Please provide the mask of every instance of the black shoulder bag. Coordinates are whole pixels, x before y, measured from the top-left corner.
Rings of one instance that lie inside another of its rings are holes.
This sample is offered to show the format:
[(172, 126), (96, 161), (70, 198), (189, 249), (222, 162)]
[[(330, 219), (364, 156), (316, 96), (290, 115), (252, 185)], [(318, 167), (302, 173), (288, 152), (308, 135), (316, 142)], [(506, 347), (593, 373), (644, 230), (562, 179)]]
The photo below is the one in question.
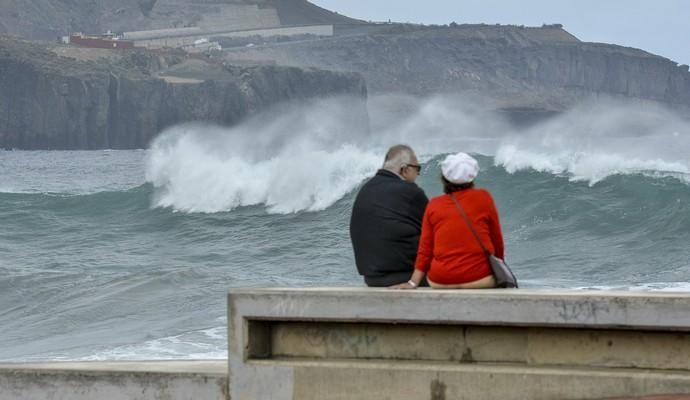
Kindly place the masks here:
[(452, 194), (448, 194), (480, 245), (487, 257), (498, 288), (518, 288), (518, 283), (515, 276), (503, 259), (497, 257), (489, 252), (483, 244), (481, 240), (457, 199)]

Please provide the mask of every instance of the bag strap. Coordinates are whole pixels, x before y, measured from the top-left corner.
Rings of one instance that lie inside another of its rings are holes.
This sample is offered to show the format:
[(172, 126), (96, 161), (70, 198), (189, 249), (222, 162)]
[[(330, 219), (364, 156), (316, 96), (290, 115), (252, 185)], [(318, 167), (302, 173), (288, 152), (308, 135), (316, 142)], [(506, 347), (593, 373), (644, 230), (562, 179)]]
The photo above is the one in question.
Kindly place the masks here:
[(458, 201), (450, 192), (449, 196), (453, 202), (468, 226), (484, 252), (487, 256), (492, 254), (486, 248), (480, 238), (469, 219)]

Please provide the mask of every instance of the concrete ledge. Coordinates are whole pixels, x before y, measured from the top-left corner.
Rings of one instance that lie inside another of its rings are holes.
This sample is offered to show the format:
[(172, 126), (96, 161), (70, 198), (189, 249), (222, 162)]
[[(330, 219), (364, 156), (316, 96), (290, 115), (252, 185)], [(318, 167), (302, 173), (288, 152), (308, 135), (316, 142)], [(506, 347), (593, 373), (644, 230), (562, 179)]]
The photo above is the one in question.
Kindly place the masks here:
[(191, 400), (227, 400), (227, 364), (223, 361), (199, 361), (153, 362), (97, 362), (75, 363), (16, 363), (0, 364), (0, 400), (80, 400), (84, 399), (123, 400), (156, 400), (160, 399)]
[(569, 398), (590, 399), (619, 396), (675, 394), (690, 393), (690, 293), (654, 293), (508, 290), (453, 291), (420, 290), (354, 289), (290, 289), (232, 290), (228, 297), (229, 392), (232, 399), (370, 399), (390, 398), (551, 399)]
[(690, 331), (690, 293), (654, 293), (578, 291), (492, 290), (470, 291), (432, 290), (399, 291), (384, 289), (351, 288), (347, 289), (327, 288), (308, 289), (241, 289), (230, 291), (228, 299), (228, 311), (232, 315), (232, 309), (238, 307), (247, 315), (262, 319), (373, 322), (401, 322), (447, 324), (470, 323), (474, 325), (577, 327), (586, 328), (650, 329), (657, 331)]
[(632, 293), (506, 290), (458, 291), (359, 289), (295, 289), (233, 290), (228, 296), (228, 361), (42, 363), (0, 364), (0, 400), (165, 399), (253, 399), (415, 399), (532, 400), (624, 398), (653, 395), (665, 400), (686, 399), (690, 396), (690, 293)]

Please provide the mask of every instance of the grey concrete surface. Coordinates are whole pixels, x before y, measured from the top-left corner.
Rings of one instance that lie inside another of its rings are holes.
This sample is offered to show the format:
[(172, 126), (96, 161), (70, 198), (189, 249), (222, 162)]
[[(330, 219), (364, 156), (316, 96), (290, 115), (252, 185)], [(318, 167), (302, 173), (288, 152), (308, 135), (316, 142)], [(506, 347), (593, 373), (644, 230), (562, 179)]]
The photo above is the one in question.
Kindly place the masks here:
[(0, 400), (73, 400), (92, 399), (115, 400), (264, 400), (419, 399), (530, 400), (628, 398), (646, 396), (667, 400), (690, 397), (690, 293), (650, 293), (512, 290), (457, 291), (317, 288), (313, 289), (233, 289), (228, 296), (228, 361), (20, 363), (0, 363)]
[(376, 321), (450, 324), (469, 323), (476, 325), (522, 326), (540, 326), (584, 328), (649, 329), (657, 331), (690, 331), (690, 293), (643, 292), (565, 291), (531, 290), (507, 290), (501, 289), (468, 291), (423, 289), (411, 291), (399, 291), (387, 289), (352, 288), (313, 288), (309, 289), (233, 289), (228, 296), (228, 310), (231, 317), (233, 311), (260, 319), (377, 322)]
[(690, 395), (684, 395), (673, 395), (651, 396), (637, 397), (613, 398), (603, 399), (606, 400), (690, 400)]
[(183, 374), (199, 374), (224, 376), (227, 372), (227, 363), (223, 360), (190, 360), (188, 361), (109, 361), (67, 362), (47, 362), (25, 363), (20, 362), (10, 363), (0, 363), (0, 372), (23, 370), (30, 371), (63, 371), (100, 372), (145, 372), (160, 373)]
[[(367, 362), (335, 361), (316, 362), (302, 361), (290, 361), (282, 364), (292, 366), (294, 375), (293, 392), (287, 398), (303, 400), (330, 400), (421, 399), (444, 400), (456, 399), (469, 400), (521, 400), (596, 399), (613, 396), (689, 393), (690, 375), (682, 373), (662, 373), (650, 371), (554, 367), (549, 368), (503, 365), (396, 362), (371, 361)], [(239, 396), (232, 399), (252, 398)]]
[(5, 400), (161, 400), (227, 400), (227, 364), (223, 361), (149, 361), (147, 362), (86, 362), (46, 363), (8, 363), (0, 364), (0, 399)]
[[(612, 330), (499, 327), (405, 324), (313, 323), (275, 322), (270, 324), (270, 335), (262, 339), (271, 342), (258, 348), (271, 348), (268, 354), (264, 351), (255, 356), (250, 353), (249, 358), (366, 359), (424, 361), (521, 363), (527, 365), (557, 366), (561, 365), (595, 367), (624, 367), (690, 371), (690, 335), (676, 332), (640, 332)], [(252, 336), (249, 343), (262, 340)]]
[(256, 289), (232, 290), (228, 296), (229, 393), (232, 399), (371, 399), (394, 398), (469, 399), (598, 399), (616, 396), (690, 394), (690, 293), (656, 293), (518, 290), (441, 291), (437, 290), (400, 291), (360, 288), (314, 288), (310, 289)]

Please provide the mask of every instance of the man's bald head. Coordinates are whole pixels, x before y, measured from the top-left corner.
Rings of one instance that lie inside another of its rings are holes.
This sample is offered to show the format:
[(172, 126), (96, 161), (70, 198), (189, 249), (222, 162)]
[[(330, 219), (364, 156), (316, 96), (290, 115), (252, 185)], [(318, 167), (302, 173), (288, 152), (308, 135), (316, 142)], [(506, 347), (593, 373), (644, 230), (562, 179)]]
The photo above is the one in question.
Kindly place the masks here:
[(387, 152), (384, 160), (383, 169), (390, 171), (401, 176), (406, 180), (413, 182), (419, 173), (411, 174), (407, 172), (408, 166), (417, 166), (418, 162), (417, 158), (413, 150), (409, 145), (400, 144), (391, 147)]
[(414, 162), (413, 158), (416, 158), (414, 152), (410, 146), (401, 144), (390, 147), (386, 154), (383, 167), (383, 168), (392, 172), (399, 173), (400, 168), (404, 167), (406, 165)]

